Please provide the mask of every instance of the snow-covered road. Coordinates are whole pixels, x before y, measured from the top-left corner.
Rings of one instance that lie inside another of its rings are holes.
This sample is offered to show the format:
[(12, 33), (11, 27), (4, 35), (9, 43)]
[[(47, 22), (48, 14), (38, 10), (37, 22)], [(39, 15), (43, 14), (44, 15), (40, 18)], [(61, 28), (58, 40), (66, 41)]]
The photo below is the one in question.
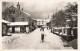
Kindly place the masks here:
[(63, 42), (60, 38), (60, 37), (54, 34), (50, 33), (50, 30), (45, 29), (44, 31), (46, 36), (45, 35), (45, 40), (44, 38), (45, 42), (43, 44), (41, 41), (41, 33), (39, 28), (29, 34), (25, 33), (21, 33), (17, 34), (19, 33), (12, 34), (12, 36), (3, 37), (3, 49), (64, 49)]

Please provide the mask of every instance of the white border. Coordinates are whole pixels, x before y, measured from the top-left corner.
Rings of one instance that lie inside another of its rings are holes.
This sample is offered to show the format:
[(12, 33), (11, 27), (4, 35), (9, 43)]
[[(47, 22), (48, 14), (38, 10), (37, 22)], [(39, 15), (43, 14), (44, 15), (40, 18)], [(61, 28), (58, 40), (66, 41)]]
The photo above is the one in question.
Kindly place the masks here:
[[(80, 6), (79, 8), (80, 4), (80, 0), (51, 0), (49, 1), (56, 2), (63, 2), (61, 1), (70, 2), (68, 1), (72, 2), (77, 1), (78, 3), (78, 49), (76, 50), (72, 49), (74, 50), (62, 49), (64, 50), (60, 49), (62, 50), (58, 49), (60, 50), (36, 50), (39, 51), (80, 51), (79, 47), (80, 49), (80, 39), (79, 41), (80, 37), (80, 30), (79, 32), (80, 28), (79, 30), (80, 23), (79, 25), (80, 19)], [(19, 1), (20, 2), (31, 1), (31, 2), (36, 1), (44, 1), (42, 2), (47, 1), (49, 0), (0, 0), (0, 28), (1, 32), (0, 30), (0, 35), (2, 35), (2, 29), (1, 31), (2, 27), (1, 21), (2, 19), (1, 20), (2, 16), (2, 2), (5, 2), (3, 1), (8, 2), (18, 2)], [(2, 49), (2, 36), (0, 36), (0, 51), (29, 51), (27, 50), (32, 51), (37, 51), (35, 50), (30, 49), (24, 50), (6, 50)]]

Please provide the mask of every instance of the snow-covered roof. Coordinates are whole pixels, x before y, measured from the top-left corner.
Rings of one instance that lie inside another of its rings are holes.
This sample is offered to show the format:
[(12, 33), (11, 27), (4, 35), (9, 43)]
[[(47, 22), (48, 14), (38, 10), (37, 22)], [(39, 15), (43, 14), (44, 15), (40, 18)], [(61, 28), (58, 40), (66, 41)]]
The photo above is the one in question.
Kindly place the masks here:
[(65, 21), (72, 21), (69, 19), (67, 20)]
[(2, 19), (2, 22), (5, 23), (10, 23), (10, 22)]
[(38, 21), (43, 21), (43, 19), (35, 19)]
[(7, 25), (12, 26), (17, 26), (24, 25), (28, 25), (28, 22), (11, 22), (11, 23)]
[(21, 11), (29, 16), (30, 16), (30, 14), (21, 10)]
[(50, 22), (50, 19), (47, 19), (44, 21), (49, 22)]

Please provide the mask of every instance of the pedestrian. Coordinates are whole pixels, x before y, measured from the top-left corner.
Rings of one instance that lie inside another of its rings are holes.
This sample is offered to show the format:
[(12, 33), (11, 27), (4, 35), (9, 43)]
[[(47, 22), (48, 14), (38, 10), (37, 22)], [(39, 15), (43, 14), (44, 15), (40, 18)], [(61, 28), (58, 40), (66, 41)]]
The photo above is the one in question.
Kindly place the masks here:
[(42, 26), (40, 29), (41, 32), (42, 28)]
[(41, 34), (41, 38), (43, 44), (44, 41), (44, 29), (42, 29)]

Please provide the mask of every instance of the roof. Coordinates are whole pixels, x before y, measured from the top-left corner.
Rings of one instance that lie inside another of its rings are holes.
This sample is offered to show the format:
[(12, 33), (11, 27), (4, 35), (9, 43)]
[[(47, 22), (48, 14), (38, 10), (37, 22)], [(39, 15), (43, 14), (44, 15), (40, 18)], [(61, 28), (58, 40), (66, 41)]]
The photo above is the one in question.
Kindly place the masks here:
[(72, 21), (69, 19), (67, 20), (65, 21)]
[(2, 22), (5, 23), (11, 23), (7, 21), (2, 19)]
[(11, 22), (11, 23), (7, 25), (12, 26), (19, 26), (24, 25), (28, 25), (28, 22)]
[(35, 19), (38, 21), (43, 21), (43, 19)]
[(19, 11), (21, 11), (29, 16), (30, 16), (30, 14), (21, 10)]

